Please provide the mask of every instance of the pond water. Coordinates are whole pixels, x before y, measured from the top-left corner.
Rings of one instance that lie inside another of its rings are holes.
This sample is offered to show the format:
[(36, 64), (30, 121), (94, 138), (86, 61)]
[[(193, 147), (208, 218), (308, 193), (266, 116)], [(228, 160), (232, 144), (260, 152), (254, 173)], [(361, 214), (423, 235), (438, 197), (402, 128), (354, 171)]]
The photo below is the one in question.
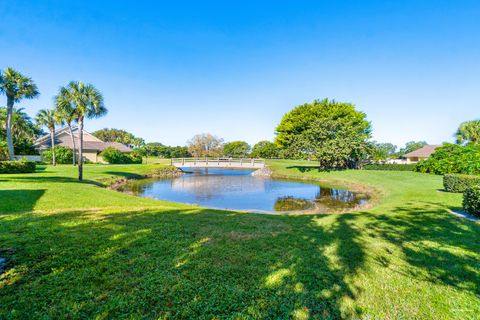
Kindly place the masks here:
[(204, 207), (268, 213), (289, 212), (301, 211), (307, 213), (320, 213), (336, 211), (352, 208), (365, 204), (368, 200), (366, 195), (356, 193), (346, 190), (342, 190), (324, 187), (317, 184), (273, 179), (252, 176), (253, 170), (244, 170), (209, 168), (184, 168), (188, 172), (180, 177), (171, 179), (148, 179), (135, 181), (126, 185), (122, 190), (132, 192), (138, 196), (189, 204), (197, 204)]

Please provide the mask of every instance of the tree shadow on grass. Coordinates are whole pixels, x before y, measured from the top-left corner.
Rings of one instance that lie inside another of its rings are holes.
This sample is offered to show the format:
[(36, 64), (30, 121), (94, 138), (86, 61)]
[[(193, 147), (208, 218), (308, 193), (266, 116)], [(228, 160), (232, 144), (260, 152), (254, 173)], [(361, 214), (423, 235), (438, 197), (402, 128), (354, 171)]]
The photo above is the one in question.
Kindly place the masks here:
[(46, 183), (79, 183), (90, 184), (98, 186), (103, 186), (100, 182), (92, 180), (85, 180), (79, 181), (77, 178), (61, 176), (47, 176), (49, 177), (41, 176), (37, 176), (31, 175), (33, 176), (26, 176), (12, 177), (9, 181), (13, 182), (18, 181), (16, 182), (33, 183), (39, 184)]
[[(211, 318), (215, 317), (286, 318), (305, 315), (315, 318), (330, 319), (359, 316), (362, 311), (343, 306), (344, 299), (354, 299), (360, 290), (349, 281), (364, 265), (365, 251), (354, 223), (355, 215), (284, 217), (277, 217), (195, 209), (189, 211), (173, 209), (164, 211), (96, 212), (81, 211), (52, 214), (26, 214), (14, 220), (2, 221), (0, 235), (5, 247), (12, 248), (11, 267), (7, 277), (0, 278), (0, 316), (10, 316), (13, 309), (17, 316), (82, 317), (134, 317)], [(333, 223), (324, 223), (324, 219), (333, 219)]]
[(304, 166), (296, 165), (294, 166), (287, 166), (286, 169), (294, 169), (302, 173), (314, 171), (323, 172), (339, 171), (343, 171), (347, 169), (337, 168), (333, 168), (325, 169), (327, 168), (322, 168), (318, 165), (310, 165)]
[[(450, 215), (445, 208), (434, 203), (423, 202), (414, 204), (408, 203), (393, 210), (394, 214), (377, 216), (365, 227), (395, 245), (403, 252), (410, 267), (401, 272), (414, 279), (443, 284), (480, 295), (480, 275), (478, 262), (480, 250), (480, 225), (470, 221)], [(388, 264), (388, 260), (383, 262)]]
[(42, 197), (46, 190), (44, 189), (8, 189), (4, 190), (0, 190), (0, 214), (6, 212), (12, 213), (15, 212), (23, 212), (32, 211), (35, 207), (35, 205), (40, 198)]

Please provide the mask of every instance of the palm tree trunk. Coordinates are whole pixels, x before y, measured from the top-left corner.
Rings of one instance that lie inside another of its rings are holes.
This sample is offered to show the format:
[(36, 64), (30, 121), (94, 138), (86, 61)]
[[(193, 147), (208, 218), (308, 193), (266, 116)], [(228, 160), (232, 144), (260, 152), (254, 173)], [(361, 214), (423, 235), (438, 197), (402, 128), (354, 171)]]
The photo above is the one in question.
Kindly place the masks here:
[(53, 166), (56, 166), (56, 160), (55, 143), (55, 128), (51, 128), (51, 139), (52, 157), (52, 162)]
[(9, 156), (9, 158), (12, 162), (14, 159), (14, 150), (12, 134), (12, 117), (13, 111), (14, 101), (13, 97), (7, 95), (7, 108), (6, 125), (7, 141)]
[(78, 178), (81, 182), (83, 179), (83, 118), (80, 118), (78, 122), (79, 126), (79, 150), (78, 169)]
[(69, 130), (71, 139), (72, 140), (73, 154), (72, 156), (73, 162), (74, 167), (76, 164), (76, 148), (75, 141), (71, 125), (71, 123), (68, 123)]

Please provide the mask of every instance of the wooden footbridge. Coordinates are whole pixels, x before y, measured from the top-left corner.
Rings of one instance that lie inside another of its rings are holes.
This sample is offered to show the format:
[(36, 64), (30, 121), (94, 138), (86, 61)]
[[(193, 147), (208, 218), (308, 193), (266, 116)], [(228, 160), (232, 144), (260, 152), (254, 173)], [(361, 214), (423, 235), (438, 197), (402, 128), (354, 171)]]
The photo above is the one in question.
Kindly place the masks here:
[(265, 159), (233, 158), (171, 158), (171, 165), (178, 167), (183, 167), (214, 168), (265, 168)]

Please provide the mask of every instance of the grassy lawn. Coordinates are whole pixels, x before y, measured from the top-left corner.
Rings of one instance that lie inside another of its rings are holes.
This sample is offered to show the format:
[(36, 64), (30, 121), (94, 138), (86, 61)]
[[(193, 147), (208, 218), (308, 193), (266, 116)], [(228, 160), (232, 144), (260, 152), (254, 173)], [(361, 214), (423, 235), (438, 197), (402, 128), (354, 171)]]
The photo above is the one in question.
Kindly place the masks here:
[(117, 177), (135, 177), (163, 164), (135, 165), (90, 165), (85, 168), (86, 183), (75, 182), (75, 169), (70, 166), (47, 167), (34, 174), (0, 175), (0, 256), (8, 258), (7, 270), (0, 276), (0, 318), (140, 318), (319, 319), (356, 318), (375, 319), (477, 319), (480, 312), (480, 224), (452, 216), (447, 210), (460, 207), (461, 195), (441, 192), (441, 177), (409, 172), (359, 171), (317, 172), (309, 162), (271, 161), (270, 165), (277, 176), (324, 181), (331, 185), (368, 186), (376, 190), (378, 203), (373, 209), (341, 214), (298, 216), (276, 216), (226, 212), (139, 198), (100, 187)]

